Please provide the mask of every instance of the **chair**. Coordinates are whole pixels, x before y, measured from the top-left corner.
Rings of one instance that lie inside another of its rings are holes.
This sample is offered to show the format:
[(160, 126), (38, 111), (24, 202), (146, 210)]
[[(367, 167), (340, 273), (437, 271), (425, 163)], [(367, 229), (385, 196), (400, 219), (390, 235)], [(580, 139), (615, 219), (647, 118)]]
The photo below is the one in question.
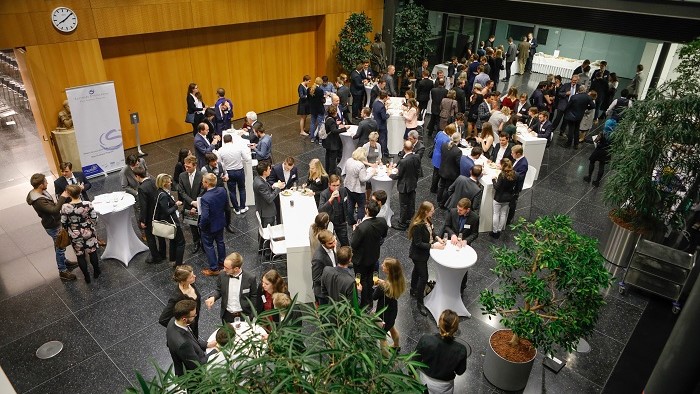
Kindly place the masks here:
[(276, 240), (273, 237), (270, 241), (270, 247), (271, 253), (270, 258), (265, 264), (271, 264), (273, 265), (277, 262), (286, 262), (286, 258), (287, 252), (286, 244), (284, 239)]
[(259, 212), (256, 211), (256, 216), (258, 223), (258, 231), (259, 235), (263, 240), (262, 246), (258, 251), (258, 262), (260, 262), (260, 254), (265, 251), (270, 250), (270, 243), (272, 239), (279, 240), (284, 240), (284, 229), (283, 225), (268, 226), (263, 228)]
[[(534, 183), (534, 181), (537, 175), (537, 169), (529, 164), (528, 169), (524, 181), (522, 191), (526, 190), (531, 189)], [(528, 217), (528, 221), (531, 217), (532, 207), (532, 193), (530, 193), (530, 214)]]

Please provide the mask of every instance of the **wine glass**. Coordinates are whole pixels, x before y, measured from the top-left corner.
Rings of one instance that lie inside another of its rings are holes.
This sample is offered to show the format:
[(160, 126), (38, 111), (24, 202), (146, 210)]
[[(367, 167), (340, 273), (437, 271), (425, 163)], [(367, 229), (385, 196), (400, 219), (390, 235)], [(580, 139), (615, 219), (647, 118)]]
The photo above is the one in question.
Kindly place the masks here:
[(238, 317), (234, 317), (234, 326), (236, 329), (240, 328), (241, 318), (237, 316)]
[(373, 274), (373, 282), (375, 285), (377, 284), (379, 279), (379, 275), (378, 271), (374, 271)]
[(359, 285), (361, 280), (361, 274), (356, 274), (355, 277), (355, 281), (357, 285)]

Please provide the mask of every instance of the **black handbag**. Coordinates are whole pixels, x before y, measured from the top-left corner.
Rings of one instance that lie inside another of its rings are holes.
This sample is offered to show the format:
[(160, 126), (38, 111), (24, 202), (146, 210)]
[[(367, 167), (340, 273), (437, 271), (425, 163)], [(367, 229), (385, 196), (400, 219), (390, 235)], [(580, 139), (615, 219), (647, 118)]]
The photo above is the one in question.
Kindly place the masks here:
[(195, 122), (195, 114), (193, 113), (186, 113), (185, 123), (189, 123), (191, 124)]

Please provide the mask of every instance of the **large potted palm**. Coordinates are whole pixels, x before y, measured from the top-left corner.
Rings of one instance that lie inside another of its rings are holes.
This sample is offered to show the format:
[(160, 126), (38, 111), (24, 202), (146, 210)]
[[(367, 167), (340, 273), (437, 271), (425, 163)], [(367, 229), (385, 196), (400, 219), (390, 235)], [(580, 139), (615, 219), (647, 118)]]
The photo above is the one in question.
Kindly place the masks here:
[(337, 49), (337, 54), (336, 58), (344, 70), (349, 73), (356, 68), (357, 64), (369, 59), (371, 54), (369, 48), (371, 43), (367, 35), (372, 31), (372, 26), (371, 19), (363, 12), (359, 13), (353, 13), (349, 16), (340, 32), (336, 43)]
[(494, 332), (489, 341), (482, 372), (490, 382), (501, 389), (514, 391), (525, 388), (538, 349), (548, 355), (556, 348), (571, 351), (575, 349), (580, 339), (589, 335), (594, 328), (600, 308), (605, 304), (600, 290), (608, 287), (611, 279), (597, 247), (597, 240), (576, 233), (568, 216), (542, 216), (533, 222), (527, 222), (522, 218), (512, 227), (516, 232), (515, 241), (517, 248), (493, 247), (492, 253), (497, 265), (491, 270), (499, 280), (497, 289), (486, 289), (480, 293), (481, 313), (491, 316), (498, 316), (505, 329)]
[(601, 245), (601, 254), (611, 263), (625, 267), (640, 236), (659, 241), (670, 232), (684, 228), (685, 220), (700, 185), (700, 98), (700, 38), (679, 49), (678, 56), (680, 62), (676, 69), (676, 78), (649, 92), (644, 101), (635, 101), (632, 107), (625, 110), (621, 121), (612, 133), (611, 156), (611, 171), (604, 189), (604, 201), (613, 208), (610, 212), (611, 223), (604, 236)]

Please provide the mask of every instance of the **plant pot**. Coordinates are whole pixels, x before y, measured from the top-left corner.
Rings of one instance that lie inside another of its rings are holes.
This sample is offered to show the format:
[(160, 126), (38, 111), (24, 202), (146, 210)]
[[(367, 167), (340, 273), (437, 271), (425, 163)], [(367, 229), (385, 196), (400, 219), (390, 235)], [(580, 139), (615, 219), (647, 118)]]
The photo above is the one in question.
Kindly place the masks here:
[(491, 343), (491, 339), (498, 333), (503, 332), (513, 333), (509, 330), (498, 330), (493, 333), (489, 339), (489, 346), (487, 346), (483, 368), (484, 375), (489, 382), (500, 389), (508, 391), (515, 391), (522, 390), (527, 385), (528, 379), (536, 357), (536, 350), (530, 360), (522, 362), (514, 362), (506, 359), (497, 353)]
[(610, 223), (603, 236), (603, 240), (599, 245), (599, 249), (602, 255), (607, 261), (616, 266), (624, 268), (628, 266), (631, 257), (637, 243), (641, 236), (640, 234), (632, 231), (621, 226), (611, 219)]

